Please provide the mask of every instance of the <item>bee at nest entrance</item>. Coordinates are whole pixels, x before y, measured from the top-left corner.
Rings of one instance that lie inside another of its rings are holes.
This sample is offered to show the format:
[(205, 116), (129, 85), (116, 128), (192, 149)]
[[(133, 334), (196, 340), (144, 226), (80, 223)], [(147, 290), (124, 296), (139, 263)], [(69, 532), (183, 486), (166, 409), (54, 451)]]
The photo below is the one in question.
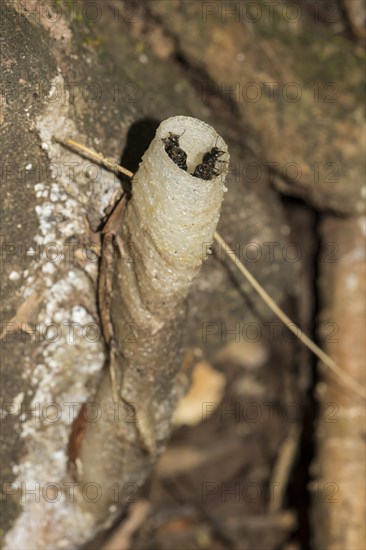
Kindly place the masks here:
[[(227, 161), (218, 160), (225, 152), (219, 149), (216, 144), (209, 151), (205, 152), (202, 157), (202, 162), (196, 165), (195, 169), (191, 175), (204, 180), (211, 180), (221, 174), (216, 164), (217, 162), (224, 163)], [(181, 169), (187, 172), (187, 153), (180, 147), (179, 138), (186, 132), (184, 131), (181, 135), (170, 132), (168, 137), (162, 139), (166, 152), (173, 162)]]

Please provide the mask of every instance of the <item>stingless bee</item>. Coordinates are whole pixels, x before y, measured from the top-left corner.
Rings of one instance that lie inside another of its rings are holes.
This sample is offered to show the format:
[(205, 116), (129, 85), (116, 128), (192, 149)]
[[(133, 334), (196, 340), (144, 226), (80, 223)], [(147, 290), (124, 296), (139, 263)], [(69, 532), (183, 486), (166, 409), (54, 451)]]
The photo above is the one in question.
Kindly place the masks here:
[(187, 155), (183, 149), (179, 145), (179, 139), (183, 134), (179, 135), (169, 132), (169, 137), (162, 138), (165, 148), (165, 150), (174, 163), (183, 170), (187, 171)]
[(213, 146), (211, 150), (205, 153), (202, 158), (202, 163), (198, 164), (193, 172), (193, 176), (206, 180), (211, 180), (214, 176), (218, 176), (220, 173), (216, 166), (216, 162), (226, 162), (224, 161), (220, 161), (219, 157), (223, 155), (224, 151), (220, 150), (217, 146)]

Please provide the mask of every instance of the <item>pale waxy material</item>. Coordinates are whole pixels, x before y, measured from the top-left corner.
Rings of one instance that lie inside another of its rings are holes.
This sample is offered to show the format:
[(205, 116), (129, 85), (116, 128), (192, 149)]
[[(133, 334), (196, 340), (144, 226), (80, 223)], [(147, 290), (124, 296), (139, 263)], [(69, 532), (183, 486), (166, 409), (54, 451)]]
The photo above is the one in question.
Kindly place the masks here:
[[(175, 296), (186, 296), (189, 290), (189, 284), (197, 274), (212, 242), (225, 189), (224, 182), (228, 167), (229, 156), (226, 145), (220, 136), (207, 124), (191, 117), (178, 116), (167, 119), (159, 127), (155, 137), (145, 154), (133, 181), (133, 196), (126, 218), (133, 231), (130, 232), (136, 254), (138, 248), (142, 255), (135, 263), (136, 273), (139, 278), (141, 290), (146, 296), (149, 303), (159, 301), (161, 306), (161, 294)], [(226, 153), (219, 158), (225, 162), (216, 163), (221, 174), (211, 180), (203, 180), (191, 175), (205, 152), (210, 151), (215, 145)], [(187, 154), (188, 172), (183, 171), (174, 163), (165, 150), (162, 139), (170, 136), (169, 132), (179, 135), (179, 145)], [(143, 242), (143, 246), (139, 247), (139, 242)]]
[[(171, 420), (177, 400), (182, 393), (184, 376), (182, 372), (193, 359), (184, 354), (184, 338), (185, 300), (206, 256), (215, 231), (225, 188), (224, 181), (228, 168), (229, 157), (226, 144), (210, 126), (200, 120), (183, 116), (168, 118), (160, 125), (133, 179), (132, 196), (122, 217), (114, 243), (113, 262), (108, 265), (111, 291), (109, 313), (115, 341), (114, 367), (120, 414), (116, 422), (110, 371), (106, 369), (94, 400), (103, 412), (98, 422), (88, 424), (83, 439), (78, 461), (78, 478), (82, 485), (97, 482), (102, 488), (102, 498), (92, 505), (83, 502), (87, 509), (99, 522), (110, 518), (110, 508), (114, 503), (109, 487), (116, 483), (122, 488), (126, 483), (142, 484), (165, 445), (171, 431)], [(202, 163), (202, 156), (215, 146), (224, 152), (216, 166), (221, 174), (211, 180), (204, 180), (191, 175), (197, 164)], [(162, 139), (169, 137), (169, 132), (179, 135), (180, 146), (187, 154), (188, 171), (181, 170), (168, 155)]]
[[(202, 260), (202, 243), (212, 242), (213, 234), (217, 224), (224, 190), (223, 182), (227, 172), (229, 157), (226, 144), (216, 132), (204, 122), (190, 117), (178, 116), (167, 119), (161, 124), (157, 131), (155, 139), (151, 143), (133, 180), (134, 203), (139, 212), (142, 224), (148, 223), (149, 233), (157, 249), (164, 258), (178, 266), (200, 267)], [(221, 162), (216, 164), (221, 174), (210, 181), (191, 176), (197, 164), (201, 163), (203, 154), (215, 146), (226, 153), (220, 157)], [(187, 172), (179, 168), (166, 153), (162, 139), (169, 136), (169, 132), (179, 135), (179, 145), (187, 154)]]

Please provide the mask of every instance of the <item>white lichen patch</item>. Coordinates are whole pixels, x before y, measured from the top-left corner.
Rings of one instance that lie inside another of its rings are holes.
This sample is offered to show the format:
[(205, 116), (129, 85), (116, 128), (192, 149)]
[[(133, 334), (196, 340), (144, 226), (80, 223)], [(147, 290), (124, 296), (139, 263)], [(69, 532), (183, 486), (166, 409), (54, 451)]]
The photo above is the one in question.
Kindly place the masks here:
[[(22, 520), (27, 527), (27, 531), (15, 528), (5, 536), (6, 550), (22, 550), (49, 549), (75, 549), (85, 540), (93, 536), (94, 520), (91, 514), (85, 513), (76, 505), (77, 501), (75, 497), (76, 490), (69, 481), (63, 484), (49, 482), (33, 484), (33, 495), (31, 487), (26, 498), (22, 515)], [(52, 531), (48, 531), (50, 525), (52, 525)], [(42, 500), (43, 505), (39, 504)], [(38, 542), (37, 546), (34, 541)]]
[[(80, 494), (80, 487), (75, 486), (72, 501), (69, 491), (67, 468), (68, 458), (67, 450), (71, 426), (82, 405), (90, 396), (90, 390), (87, 389), (93, 379), (96, 381), (104, 362), (103, 344), (101, 339), (86, 338), (85, 327), (90, 324), (96, 326), (95, 318), (80, 304), (72, 304), (81, 291), (92, 291), (87, 276), (70, 269), (64, 278), (56, 281), (51, 289), (44, 295), (44, 308), (39, 315), (40, 359), (30, 372), (31, 380), (35, 393), (25, 412), (26, 419), (23, 423), (21, 436), (27, 443), (27, 460), (17, 465), (15, 483), (22, 493), (23, 511), (19, 519), (7, 536), (7, 548), (33, 548), (36, 535), (42, 525), (52, 522), (54, 532), (52, 536), (52, 546), (47, 546), (43, 543), (38, 547), (69, 548), (85, 536), (78, 528), (82, 525), (82, 531), (92, 529), (92, 518), (80, 511), (77, 504)], [(68, 525), (68, 538), (61, 531), (56, 538), (57, 525)], [(27, 541), (33, 541), (30, 547)]]
[[(35, 245), (27, 252), (33, 257), (32, 268), (23, 271), (23, 297), (30, 296), (35, 290), (43, 296), (32, 341), (37, 345), (36, 362), (30, 361), (24, 365), (25, 375), (34, 388), (33, 399), (24, 411), (24, 403), (20, 403), (19, 419), (23, 420), (21, 436), (26, 446), (26, 460), (15, 465), (16, 483), (22, 496), (23, 510), (12, 528), (6, 535), (5, 548), (73, 548), (92, 534), (93, 517), (78, 507), (80, 488), (76, 486), (73, 500), (68, 493), (68, 445), (72, 424), (83, 403), (89, 400), (97, 384), (105, 359), (105, 352), (96, 311), (96, 289), (90, 278), (80, 266), (68, 244), (71, 240), (78, 246), (82, 246), (85, 233), (87, 206), (92, 205), (102, 215), (115, 190), (121, 187), (114, 176), (98, 167), (98, 180), (88, 185), (85, 166), (91, 163), (52, 140), (54, 136), (64, 140), (78, 134), (70, 114), (68, 101), (52, 101), (36, 122), (42, 146), (50, 161), (51, 179), (37, 182), (34, 188), (37, 203), (35, 209), (39, 222), (39, 230), (35, 238)], [(68, 95), (61, 75), (54, 78), (49, 92), (50, 98), (61, 89), (63, 99)], [(87, 272), (97, 275), (97, 262), (89, 262)], [(53, 484), (48, 492), (43, 490)], [(86, 138), (79, 138), (86, 144)], [(11, 278), (15, 281), (15, 271)]]
[[(36, 390), (32, 403), (34, 407), (40, 407), (51, 402), (55, 402), (62, 407), (62, 403), (72, 400), (77, 401), (79, 406), (90, 396), (85, 386), (101, 369), (104, 361), (103, 344), (101, 337), (93, 338), (87, 337), (86, 327), (91, 326), (97, 329), (99, 326), (94, 317), (81, 305), (73, 305), (75, 298), (80, 295), (81, 289), (93, 291), (89, 281), (85, 275), (70, 270), (63, 279), (58, 280), (45, 295), (44, 308), (41, 312), (38, 320), (36, 338), (40, 341), (41, 359), (33, 368), (31, 372), (31, 381)], [(70, 418), (62, 414), (62, 420), (69, 424)], [(68, 413), (68, 406), (64, 410)]]
[[(99, 207), (100, 215), (104, 217), (104, 209), (110, 202), (115, 191), (121, 189), (118, 179), (108, 171), (66, 148), (53, 139), (64, 140), (71, 138), (76, 139), (86, 145), (89, 141), (85, 136), (75, 137), (79, 134), (69, 113), (68, 91), (65, 86), (62, 76), (58, 75), (53, 79), (50, 92), (54, 94), (55, 90), (59, 91), (61, 97), (66, 99), (51, 103), (46, 110), (37, 120), (37, 127), (42, 143), (42, 147), (47, 153), (51, 162), (50, 166), (52, 178), (56, 182), (47, 184), (50, 202), (65, 202), (67, 194), (69, 199), (74, 199), (78, 204), (77, 208), (80, 210), (81, 205), (93, 204)], [(77, 223), (80, 219), (80, 212), (76, 217), (74, 211), (75, 207), (73, 203), (68, 202), (61, 214)]]

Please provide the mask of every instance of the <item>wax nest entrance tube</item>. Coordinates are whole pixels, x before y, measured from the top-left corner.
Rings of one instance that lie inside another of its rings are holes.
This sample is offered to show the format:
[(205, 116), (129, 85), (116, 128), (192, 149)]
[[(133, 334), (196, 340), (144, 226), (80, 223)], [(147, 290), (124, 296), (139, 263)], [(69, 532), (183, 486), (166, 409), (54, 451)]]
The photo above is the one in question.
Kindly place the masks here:
[[(135, 202), (141, 217), (141, 221), (146, 220), (149, 225), (149, 232), (160, 254), (178, 267), (200, 267), (202, 260), (202, 242), (211, 241), (219, 216), (219, 211), (223, 196), (223, 180), (227, 170), (227, 163), (220, 163), (221, 174), (210, 180), (203, 180), (192, 176), (196, 165), (202, 162), (203, 153), (211, 150), (215, 145), (226, 153), (221, 160), (228, 161), (227, 146), (210, 126), (196, 119), (181, 116), (170, 118), (161, 124), (154, 139), (145, 155), (133, 182)], [(179, 135), (179, 145), (187, 154), (187, 172), (179, 168), (170, 158), (165, 150), (162, 140), (171, 133)]]
[[(77, 462), (77, 476), (82, 486), (93, 482), (101, 486), (101, 497), (95, 504), (81, 502), (98, 520), (103, 521), (110, 515), (113, 494), (109, 488), (115, 482), (120, 487), (129, 482), (139, 486), (144, 482), (170, 434), (172, 416), (177, 400), (182, 393), (180, 371), (188, 363), (182, 336), (184, 332), (185, 300), (205, 258), (216, 228), (225, 189), (224, 183), (229, 163), (227, 145), (214, 129), (202, 121), (190, 117), (178, 116), (167, 119), (160, 125), (133, 179), (132, 194), (121, 220), (117, 238), (114, 242), (114, 265), (111, 279), (110, 318), (114, 334), (113, 352), (119, 412), (114, 404), (110, 371), (106, 369), (94, 400), (103, 411), (99, 420), (87, 424), (83, 437)], [(218, 174), (207, 181), (192, 175), (196, 167), (214, 146), (224, 152), (216, 164)], [(180, 168), (170, 157), (162, 140), (169, 137), (171, 133), (179, 136), (179, 147), (187, 153), (187, 171)]]

